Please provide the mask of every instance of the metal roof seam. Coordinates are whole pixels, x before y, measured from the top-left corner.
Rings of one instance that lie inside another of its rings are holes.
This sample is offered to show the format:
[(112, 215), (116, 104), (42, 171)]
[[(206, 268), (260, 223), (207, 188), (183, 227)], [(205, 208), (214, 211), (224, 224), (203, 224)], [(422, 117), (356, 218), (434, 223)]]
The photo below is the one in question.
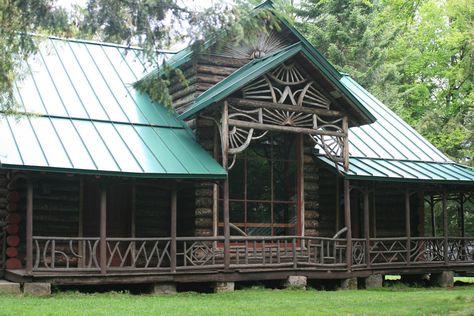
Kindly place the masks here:
[[(447, 180), (448, 180), (445, 176), (441, 175), (438, 173), (428, 169), (428, 168), (420, 163), (416, 162), (414, 162), (414, 166), (415, 166), (423, 170), (430, 172), (430, 173), (435, 175), (442, 179)], [(425, 165), (427, 165), (426, 162)]]
[[(469, 167), (462, 165), (461, 165), (457, 163), (454, 163), (450, 165), (458, 172), (460, 172), (464, 175), (463, 176), (468, 178), (471, 175), (465, 172), (467, 172), (468, 169), (469, 171), (470, 172), (474, 172), (474, 170)], [(465, 175), (467, 174), (468, 176)], [(474, 179), (474, 176), (473, 177)]]
[(373, 162), (379, 166), (388, 170), (394, 173), (394, 174), (398, 174), (400, 177), (404, 178), (406, 177), (402, 174), (396, 171), (395, 171), (391, 168), (387, 166), (381, 164), (379, 160), (373, 160)]
[[(410, 131), (412, 135), (421, 141), (434, 153), (445, 161), (451, 161), (435, 147), (433, 150), (433, 146), (422, 137), (415, 130), (389, 109), (383, 103), (378, 100), (349, 76), (344, 76), (366, 96), (373, 102), (377, 105), (379, 109), (384, 111), (388, 115), (409, 131)], [(408, 138), (411, 143), (415, 145), (412, 140)], [(381, 117), (385, 117), (383, 114)]]
[[(430, 166), (435, 169), (441, 172), (443, 172), (449, 174), (453, 177), (459, 179), (461, 179), (464, 177), (462, 176), (461, 175), (454, 171), (450, 170), (440, 170), (436, 164), (431, 164)], [(461, 176), (461, 178), (459, 177)]]
[(171, 130), (171, 131), (177, 138), (178, 142), (180, 142), (183, 147), (190, 155), (189, 157), (193, 157), (194, 160), (206, 170), (209, 172), (211, 172), (210, 171), (206, 165), (204, 164), (199, 160), (194, 158), (191, 152), (189, 152), (188, 148), (179, 138), (175, 133), (175, 131)]
[(14, 134), (9, 121), (8, 118), (5, 120), (8, 126), (9, 130), (11, 134), (17, 150), (19, 156), (22, 162), (22, 164), (25, 164), (25, 161), (22, 154), (20, 150), (20, 148), (16, 139), (15, 134)]
[[(410, 175), (414, 178), (418, 178), (418, 176), (417, 175), (413, 173), (413, 169), (410, 170), (412, 171), (408, 171), (406, 166), (402, 164), (397, 164), (397, 166), (396, 167), (402, 170), (406, 173)], [(388, 160), (386, 161), (392, 165), (394, 165), (394, 162), (399, 162), (399, 160)]]
[(356, 160), (356, 161), (380, 173), (381, 174), (385, 175), (386, 177), (390, 177), (387, 173), (382, 171), (378, 168), (370, 165), (366, 163), (366, 162), (361, 159), (360, 159)]
[[(379, 111), (380, 108), (373, 107), (370, 103), (366, 103), (367, 106), (375, 113), (380, 116), (377, 120), (380, 122), (377, 122), (373, 124), (379, 124), (377, 126), (381, 128), (397, 142), (409, 152), (415, 156), (416, 158), (421, 159), (416, 153), (411, 150), (397, 137), (389, 130), (387, 128), (385, 124), (381, 124), (380, 119), (381, 120), (388, 123), (386, 119)], [(391, 145), (395, 150), (396, 151), (406, 159), (408, 159), (409, 158), (391, 143), (393, 142), (390, 141), (377, 130), (372, 126), (374, 125), (370, 123), (367, 128), (371, 128), (385, 140), (387, 141), (387, 143)], [(404, 136), (404, 138), (410, 142), (415, 145), (410, 139), (401, 133), (399, 134)], [(358, 93), (354, 92), (356, 96), (360, 97)], [(363, 131), (365, 127), (361, 127), (360, 130)], [(363, 93), (367, 96), (363, 90), (362, 93)]]
[[(389, 156), (394, 159), (395, 157), (392, 153), (385, 148), (381, 143), (372, 136), (371, 135), (366, 129), (370, 129), (374, 133), (378, 135), (382, 139), (387, 140), (379, 133), (380, 132), (371, 125), (373, 124), (370, 124), (363, 127), (359, 127), (359, 132), (364, 134), (376, 144), (382, 150)], [(396, 148), (391, 142), (387, 142), (392, 148), (396, 150)], [(378, 153), (377, 156), (381, 157)], [(406, 158), (404, 155), (403, 156)]]
[[(26, 118), (33, 134), (39, 147), (47, 165), (49, 166), (49, 161), (44, 151), (38, 138), (37, 134), (32, 125), (30, 119), (28, 115), (27, 114)], [(28, 67), (30, 74), (33, 78), (33, 80), (36, 90), (37, 88), (36, 83), (30, 69), (30, 67)], [(22, 103), (24, 105), (22, 97), (20, 93), (18, 93), (18, 95)], [(40, 94), (39, 93), (40, 100), (44, 103)]]
[[(348, 136), (349, 144), (349, 151), (352, 149), (350, 148), (355, 148), (364, 155), (365, 158), (367, 155), (360, 147), (355, 145), (351, 138), (356, 138), (358, 139), (360, 143), (364, 144), (365, 147), (372, 152), (372, 153), (380, 158), (381, 156), (374, 150), (369, 146), (355, 133), (350, 133), (349, 129), (349, 138)], [(355, 157), (357, 157), (357, 155), (353, 155), (350, 151), (350, 156)]]
[[(51, 116), (49, 112), (44, 104), (44, 102), (43, 98), (40, 93), (39, 96), (43, 104), (44, 109), (47, 114), (49, 121), (64, 151), (72, 167), (74, 168), (74, 164), (70, 155), (66, 149), (66, 148), (55, 126), (52, 121)], [(40, 50), (38, 50), (40, 56), (47, 71), (48, 75), (51, 80), (53, 85), (55, 88), (59, 98), (60, 99), (66, 113), (70, 117), (69, 112), (66, 107), (64, 101), (62, 97), (58, 91), (57, 87), (54, 81), (48, 66), (44, 57)], [(33, 75), (32, 77), (34, 82), (36, 83), (36, 82)], [(71, 123), (72, 125), (72, 120)], [(77, 128), (76, 131), (77, 133)]]
[[(87, 51), (98, 71), (102, 77), (112, 96), (124, 115), (128, 121), (126, 124), (131, 126), (136, 134), (154, 158), (155, 162), (163, 168), (161, 169), (166, 170), (154, 153), (138, 132), (134, 124), (130, 119), (118, 100), (115, 94), (112, 90), (110, 86), (100, 70), (100, 69), (91, 54), (89, 48), (85, 45)], [(140, 162), (127, 143), (124, 139), (122, 133), (116, 129), (115, 123), (111, 122), (115, 130), (131, 154), (135, 159), (138, 165), (142, 169), (143, 173), (145, 171), (144, 167), (140, 163)], [(105, 54), (105, 55), (107, 59), (107, 54)], [(103, 52), (103, 47), (102, 50)]]
[[(412, 166), (407, 164), (409, 161), (400, 160), (399, 161), (400, 163), (406, 167), (419, 173), (429, 178), (434, 180), (436, 178), (434, 178), (428, 173), (425, 172), (428, 170), (424, 169), (421, 169), (424, 171), (420, 171), (420, 170), (415, 168)], [(411, 162), (415, 163), (415, 161), (410, 161)]]
[[(104, 107), (101, 101), (91, 83), (87, 75), (85, 74), (84, 69), (81, 68), (83, 67), (80, 67), (93, 93), (96, 97), (99, 105), (100, 105), (103, 110), (109, 121), (112, 121), (109, 114)], [(115, 132), (119, 137), (139, 167), (144, 173), (144, 169), (141, 165), (136, 157), (130, 149), (128, 145), (124, 140), (118, 131), (114, 123), (111, 122), (111, 126), (113, 127)], [(77, 55), (71, 47), (71, 50), (79, 65), (81, 64), (77, 58)], [(70, 43), (68, 43), (69, 45), (70, 47)], [(119, 169), (121, 169), (120, 166)]]

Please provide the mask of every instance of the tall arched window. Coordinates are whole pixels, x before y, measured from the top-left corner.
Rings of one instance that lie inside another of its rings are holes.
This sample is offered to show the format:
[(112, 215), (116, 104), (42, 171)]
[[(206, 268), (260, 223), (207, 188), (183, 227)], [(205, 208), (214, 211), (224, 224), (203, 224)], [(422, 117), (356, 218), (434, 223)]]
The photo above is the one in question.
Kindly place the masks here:
[[(237, 156), (235, 164), (229, 172), (229, 188), (230, 222), (238, 227), (250, 236), (267, 236), (294, 235), (300, 232), (297, 228), (299, 212), (298, 207), (298, 184), (297, 177), (299, 173), (297, 146), (297, 138), (296, 134), (270, 133), (262, 139), (253, 141), (251, 145), (242, 153)], [(222, 204), (222, 194), (219, 218), (219, 227), (223, 227)]]

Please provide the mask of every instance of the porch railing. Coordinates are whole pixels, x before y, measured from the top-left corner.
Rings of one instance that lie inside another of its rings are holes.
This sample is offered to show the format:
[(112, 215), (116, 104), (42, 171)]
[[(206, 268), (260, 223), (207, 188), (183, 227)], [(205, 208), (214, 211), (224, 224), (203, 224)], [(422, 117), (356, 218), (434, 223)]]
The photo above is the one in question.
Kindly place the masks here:
[(410, 239), (406, 238), (373, 238), (369, 239), (369, 246), (365, 239), (352, 239), (353, 268), (358, 268), (396, 266), (427, 265), (453, 265), (470, 263), (474, 263), (474, 238), (470, 237), (450, 237), (446, 240), (442, 237), (411, 237)]
[[(168, 237), (156, 238), (107, 238), (105, 267), (100, 267), (100, 239), (87, 237), (43, 237), (35, 236), (33, 240), (33, 272), (50, 271), (84, 271), (97, 272), (144, 271), (165, 272), (193, 270), (221, 270), (225, 268), (223, 247), (224, 237), (180, 237), (176, 239), (175, 257), (172, 258), (172, 239)], [(230, 269), (257, 269), (286, 268), (291, 269), (304, 268), (316, 270), (347, 270), (346, 251), (346, 239), (336, 238), (289, 236), (269, 237), (240, 236), (230, 238)], [(371, 238), (368, 243), (365, 239), (352, 239), (352, 264), (350, 269), (373, 269), (403, 266), (461, 265), (474, 262), (474, 238), (449, 238), (445, 250), (445, 238), (413, 237), (409, 238)]]

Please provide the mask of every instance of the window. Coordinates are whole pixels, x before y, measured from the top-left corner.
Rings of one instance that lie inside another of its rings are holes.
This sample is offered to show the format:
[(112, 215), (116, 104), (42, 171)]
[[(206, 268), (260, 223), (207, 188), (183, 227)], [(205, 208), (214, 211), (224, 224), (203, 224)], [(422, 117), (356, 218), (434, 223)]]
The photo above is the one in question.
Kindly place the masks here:
[[(237, 156), (235, 164), (229, 172), (229, 190), (230, 222), (244, 231), (251, 236), (266, 236), (293, 235), (297, 234), (298, 204), (297, 173), (298, 175), (296, 135), (292, 134), (270, 134), (259, 140), (255, 140), (243, 153)], [(222, 194), (221, 196), (219, 226), (223, 227), (222, 204)]]

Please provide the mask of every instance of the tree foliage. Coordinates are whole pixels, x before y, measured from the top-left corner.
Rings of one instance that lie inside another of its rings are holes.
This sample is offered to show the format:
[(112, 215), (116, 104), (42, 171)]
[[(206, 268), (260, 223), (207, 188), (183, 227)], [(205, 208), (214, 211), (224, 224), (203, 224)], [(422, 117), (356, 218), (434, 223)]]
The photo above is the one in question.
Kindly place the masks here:
[(378, 1), (362, 0), (336, 1), (318, 0), (304, 0), (297, 13), (301, 18), (300, 28), (312, 42), (339, 70), (349, 73), (420, 132), (437, 147), (459, 162), (473, 165), (474, 143), (474, 93), (474, 0), (382, 0)]

